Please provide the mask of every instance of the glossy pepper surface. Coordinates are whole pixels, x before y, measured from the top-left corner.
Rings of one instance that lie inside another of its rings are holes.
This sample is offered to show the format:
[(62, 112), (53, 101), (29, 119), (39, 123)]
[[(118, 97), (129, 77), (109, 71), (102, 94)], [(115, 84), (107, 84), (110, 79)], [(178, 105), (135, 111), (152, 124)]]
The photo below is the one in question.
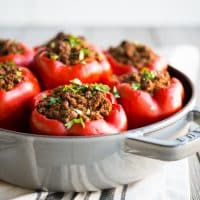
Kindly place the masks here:
[(40, 87), (38, 82), (35, 76), (31, 73), (29, 69), (22, 67), (18, 67), (19, 70), (20, 68), (20, 73), (22, 73), (23, 80), (19, 83), (15, 85), (11, 90), (5, 91), (4, 89), (0, 89), (0, 125), (1, 128), (9, 129), (19, 131), (24, 131), (24, 128), (26, 128), (29, 120), (30, 109), (30, 105), (33, 97), (40, 92)]
[(26, 45), (25, 44), (20, 42), (20, 44), (23, 50), (23, 53), (10, 53), (6, 55), (0, 55), (0, 62), (13, 62), (18, 66), (30, 67), (32, 63), (34, 55), (34, 51)]
[(130, 84), (126, 83), (122, 83), (117, 85), (117, 89), (120, 97), (119, 102), (123, 107), (127, 115), (128, 120), (129, 128), (136, 128), (156, 122), (165, 118), (176, 112), (181, 109), (183, 105), (184, 93), (184, 89), (180, 81), (175, 78), (171, 78), (170, 85), (166, 87), (158, 89), (153, 95), (145, 91), (137, 89), (133, 89)]
[(32, 133), (59, 136), (91, 136), (107, 134), (119, 133), (126, 130), (127, 128), (127, 120), (126, 115), (122, 106), (117, 103), (115, 98), (109, 91), (106, 95), (109, 100), (112, 104), (112, 109), (108, 116), (105, 118), (96, 120), (92, 120), (84, 122), (75, 123), (71, 126), (66, 128), (65, 124), (58, 120), (54, 119), (50, 119), (38, 112), (37, 107), (38, 104), (44, 96), (49, 96), (52, 92), (50, 89), (39, 94), (34, 98), (33, 103), (32, 112), (30, 122)]
[(87, 59), (82, 62), (72, 65), (67, 65), (62, 62), (58, 60), (52, 59), (47, 56), (47, 52), (45, 49), (37, 51), (34, 61), (34, 70), (39, 77), (41, 79), (45, 89), (51, 89), (60, 85), (67, 84), (72, 80), (76, 78), (77, 78), (84, 83), (89, 83), (100, 82), (105, 79), (109, 79), (110, 75), (111, 77), (112, 71), (110, 65), (103, 54), (98, 48), (91, 46), (91, 50), (92, 49), (97, 52), (101, 56), (100, 60), (93, 60)]

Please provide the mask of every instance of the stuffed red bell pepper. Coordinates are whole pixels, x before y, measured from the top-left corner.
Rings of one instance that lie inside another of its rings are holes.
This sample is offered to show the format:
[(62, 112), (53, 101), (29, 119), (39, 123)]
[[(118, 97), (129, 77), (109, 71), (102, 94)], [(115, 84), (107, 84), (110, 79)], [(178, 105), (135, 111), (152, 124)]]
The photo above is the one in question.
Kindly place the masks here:
[(82, 84), (76, 79), (71, 84), (67, 85), (60, 86), (51, 90), (47, 90), (37, 95), (34, 99), (33, 105), (33, 109), (30, 122), (32, 132), (38, 134), (42, 134), (62, 136), (87, 136), (107, 134), (118, 133), (127, 130), (127, 119), (124, 111), (121, 105), (117, 104), (115, 97), (109, 92), (109, 87), (105, 85), (101, 84)]
[(98, 82), (105, 78), (110, 77), (111, 73), (111, 68), (104, 55), (98, 49), (87, 42), (83, 37), (79, 37), (62, 33), (59, 33), (57, 36), (46, 44), (37, 49), (37, 52), (34, 60), (35, 62), (35, 71), (39, 76), (43, 83), (46, 89), (50, 89), (63, 84), (68, 84), (70, 80), (76, 78), (80, 79), (84, 83), (89, 83)]
[(148, 68), (152, 70), (164, 70), (167, 68), (167, 64), (165, 60), (160, 56), (155, 53), (152, 49), (145, 45), (135, 43), (127, 41), (123, 41), (118, 46), (114, 47), (110, 47), (105, 53), (106, 56), (112, 68), (114, 74), (118, 75), (127, 74), (125, 73), (135, 72), (143, 68)]
[(111, 83), (112, 87), (114, 82), (116, 86), (112, 88), (114, 92), (118, 98), (119, 102), (123, 107), (127, 115), (128, 120), (129, 128), (136, 128), (156, 122), (165, 118), (176, 112), (181, 109), (183, 105), (184, 93), (184, 89), (181, 82), (177, 78), (171, 77), (167, 71), (151, 71), (147, 69), (144, 69), (139, 72), (134, 72), (129, 74), (123, 75), (118, 78), (118, 83), (115, 77), (115, 81)]
[(29, 67), (31, 63), (33, 60), (34, 54), (33, 50), (29, 48), (23, 43), (13, 40), (6, 40), (0, 39), (0, 62), (11, 61), (15, 63), (16, 65), (20, 66)]
[(32, 102), (32, 98), (38, 93), (40, 92), (40, 88), (37, 80), (34, 76), (29, 69), (22, 67), (17, 67), (14, 63), (10, 62), (0, 63), (0, 100), (1, 98), (0, 105), (0, 127), (2, 128), (14, 130), (21, 130), (28, 125), (29, 112), (30, 108), (30, 103)]

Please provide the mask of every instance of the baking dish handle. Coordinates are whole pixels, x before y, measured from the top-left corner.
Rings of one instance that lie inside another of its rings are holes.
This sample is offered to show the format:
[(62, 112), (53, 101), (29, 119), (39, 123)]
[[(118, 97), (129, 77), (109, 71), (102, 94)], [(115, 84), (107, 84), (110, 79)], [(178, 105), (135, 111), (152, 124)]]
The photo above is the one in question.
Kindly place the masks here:
[[(158, 139), (150, 137), (147, 137), (132, 133), (128, 134), (126, 141), (125, 150), (126, 152), (155, 159), (167, 161), (173, 161), (182, 159), (191, 155), (199, 151), (200, 151), (200, 125), (196, 128), (188, 131), (188, 133), (184, 136), (171, 140)], [(190, 112), (194, 113), (193, 114), (195, 119), (200, 120), (200, 108), (196, 108)]]

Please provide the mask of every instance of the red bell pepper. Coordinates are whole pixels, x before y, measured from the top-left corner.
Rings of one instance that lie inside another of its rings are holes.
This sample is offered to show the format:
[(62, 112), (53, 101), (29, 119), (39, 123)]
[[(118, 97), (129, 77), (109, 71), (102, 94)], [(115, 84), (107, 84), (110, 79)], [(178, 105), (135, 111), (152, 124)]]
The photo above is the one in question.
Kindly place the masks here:
[[(120, 75), (124, 74), (138, 71), (139, 69), (135, 68), (137, 67), (129, 64), (125, 64), (121, 63), (114, 58), (109, 52), (110, 51), (105, 51), (104, 53), (112, 68), (114, 74), (119, 75)], [(155, 55), (155, 59), (151, 63), (146, 66), (141, 67), (143, 68), (147, 68), (151, 70), (155, 70), (159, 71), (166, 70), (167, 68), (167, 64), (164, 58), (158, 55)]]
[(10, 61), (14, 62), (17, 66), (20, 66), (29, 67), (32, 63), (34, 55), (34, 51), (30, 48), (25, 45), (25, 44), (20, 42), (19, 44), (21, 45), (23, 49), (23, 53), (21, 54), (16, 53), (16, 54), (11, 53), (11, 54), (1, 56), (0, 54), (0, 62)]
[(126, 115), (121, 105), (117, 104), (115, 97), (109, 92), (106, 95), (112, 104), (112, 109), (110, 113), (106, 118), (97, 120), (88, 121), (84, 122), (84, 126), (81, 124), (74, 124), (69, 128), (66, 127), (61, 121), (54, 119), (50, 119), (38, 112), (36, 106), (37, 108), (38, 103), (43, 97), (47, 95), (47, 96), (51, 94), (52, 90), (46, 90), (35, 97), (33, 101), (33, 105), (32, 109), (33, 109), (30, 120), (30, 124), (32, 133), (49, 135), (60, 136), (93, 136), (98, 135), (118, 133), (126, 130), (127, 128), (127, 120)]
[(107, 51), (103, 53), (107, 56), (106, 57), (112, 68), (113, 74), (120, 75), (133, 72), (137, 72), (137, 70), (134, 66), (128, 65), (127, 65), (120, 63), (116, 60), (112, 56), (108, 51)]
[(24, 128), (27, 128), (29, 116), (30, 108), (30, 104), (32, 100), (33, 97), (40, 92), (40, 87), (38, 82), (34, 75), (31, 73), (29, 69), (22, 67), (18, 67), (18, 69), (20, 69), (22, 74), (23, 80), (17, 84), (10, 90), (6, 91), (0, 88), (0, 100), (1, 98), (0, 107), (0, 127), (2, 128), (19, 131), (24, 131)]
[(180, 81), (175, 78), (171, 78), (170, 84), (168, 87), (164, 87), (159, 89), (153, 94), (147, 92), (139, 89), (133, 89), (129, 83), (122, 83), (117, 85), (118, 92), (120, 97), (119, 102), (123, 107), (127, 115), (128, 120), (129, 128), (136, 128), (156, 122), (165, 118), (176, 112), (182, 108), (183, 104), (184, 93), (184, 89)]
[(41, 79), (45, 89), (51, 89), (55, 87), (60, 85), (67, 84), (76, 77), (84, 83), (89, 83), (100, 82), (105, 79), (109, 79), (112, 73), (110, 65), (103, 54), (98, 50), (95, 48), (96, 51), (100, 54), (102, 59), (99, 61), (95, 60), (91, 61), (90, 60), (86, 60), (84, 64), (83, 63), (75, 64), (77, 65), (68, 66), (59, 61), (51, 59), (47, 57), (47, 53), (43, 50), (37, 52), (34, 61), (35, 67), (34, 65), (34, 70), (35, 72), (39, 77)]

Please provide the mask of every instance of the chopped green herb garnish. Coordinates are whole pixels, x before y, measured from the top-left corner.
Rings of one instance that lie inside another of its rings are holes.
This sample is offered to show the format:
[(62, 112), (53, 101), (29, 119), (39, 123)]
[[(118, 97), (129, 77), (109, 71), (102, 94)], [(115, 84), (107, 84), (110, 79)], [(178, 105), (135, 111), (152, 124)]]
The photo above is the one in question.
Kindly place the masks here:
[(55, 54), (51, 54), (50, 57), (50, 59), (55, 60), (57, 60), (59, 57), (59, 55)]
[(91, 51), (87, 48), (82, 48), (79, 53), (79, 59), (80, 61), (84, 60), (84, 59), (90, 52)]
[(61, 103), (62, 100), (61, 97), (50, 97), (49, 100), (49, 104), (52, 105), (57, 103)]
[(15, 66), (15, 63), (12, 61), (7, 61), (6, 64), (7, 66), (11, 67)]
[(64, 85), (63, 87), (63, 91), (67, 91), (70, 90), (75, 93), (79, 92), (80, 91), (85, 91), (86, 88), (88, 88), (88, 85), (84, 84), (79, 85), (77, 84), (73, 84), (69, 85)]
[(141, 85), (142, 84), (133, 82), (131, 85), (132, 88), (136, 90), (141, 89)]
[(62, 90), (65, 91), (71, 90), (69, 89), (73, 86), (69, 85), (64, 85)]
[(142, 73), (142, 79), (145, 80), (152, 80), (156, 77), (156, 73), (152, 71), (147, 70), (145, 69)]
[(80, 44), (79, 38), (76, 36), (71, 35), (68, 39), (67, 41), (70, 45), (71, 48), (75, 48), (76, 46)]
[(75, 118), (71, 120), (65, 124), (65, 128), (66, 126), (68, 130), (69, 129), (75, 124), (81, 124), (84, 129), (85, 125), (85, 124), (82, 118)]
[(69, 90), (70, 86), (68, 85), (64, 85), (62, 90), (65, 91)]
[(116, 98), (120, 98), (119, 92), (118, 91), (115, 85), (113, 88), (113, 93)]
[(88, 87), (88, 85), (74, 85), (74, 86), (70, 88), (72, 92), (77, 93), (78, 92), (85, 91)]
[(79, 59), (80, 61), (84, 60), (85, 56), (84, 51), (81, 49), (79, 53)]
[(105, 92), (108, 92), (110, 90), (109, 86), (102, 84), (93, 84), (92, 86), (94, 90)]
[(85, 55), (88, 55), (90, 53), (90, 49), (86, 48), (82, 48), (81, 50), (83, 51)]
[(75, 93), (79, 92), (83, 92), (90, 87), (92, 87), (90, 88), (94, 91), (97, 90), (95, 91), (108, 92), (110, 90), (109, 86), (102, 84), (97, 83), (89, 85), (87, 84), (82, 84), (80, 80), (79, 79), (75, 79), (69, 82), (74, 83), (69, 85), (64, 85), (63, 87), (63, 91), (67, 91), (70, 90)]

